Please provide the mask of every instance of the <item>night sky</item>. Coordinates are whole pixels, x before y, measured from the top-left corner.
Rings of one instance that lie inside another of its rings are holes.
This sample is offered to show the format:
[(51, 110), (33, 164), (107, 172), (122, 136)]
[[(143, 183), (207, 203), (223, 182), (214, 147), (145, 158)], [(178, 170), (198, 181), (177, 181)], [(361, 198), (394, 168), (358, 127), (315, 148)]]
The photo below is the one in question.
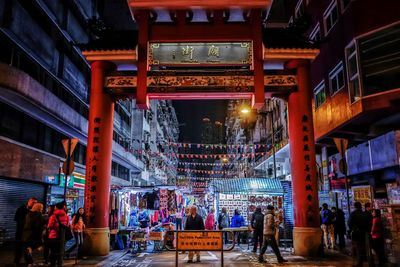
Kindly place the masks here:
[(207, 117), (213, 122), (218, 120), (224, 124), (225, 122), (228, 100), (209, 100), (205, 101), (199, 100), (183, 100), (179, 101), (173, 101), (173, 105), (175, 108), (180, 125), (180, 142), (184, 142), (201, 143), (202, 118)]

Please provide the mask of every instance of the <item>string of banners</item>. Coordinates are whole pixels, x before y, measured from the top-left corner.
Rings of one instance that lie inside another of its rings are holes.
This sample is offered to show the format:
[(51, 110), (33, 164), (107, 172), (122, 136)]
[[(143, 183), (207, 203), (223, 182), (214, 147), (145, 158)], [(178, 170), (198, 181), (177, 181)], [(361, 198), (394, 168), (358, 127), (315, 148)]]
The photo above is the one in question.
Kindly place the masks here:
[(235, 173), (231, 171), (227, 171), (211, 170), (205, 170), (189, 169), (181, 168), (177, 168), (177, 171), (188, 172), (198, 173), (205, 174), (230, 174)]
[(184, 162), (180, 161), (178, 162), (174, 162), (173, 164), (185, 165), (194, 166), (217, 166), (234, 165), (246, 165), (243, 163), (236, 162), (232, 162), (222, 163), (224, 162), (218, 163), (212, 163), (194, 162)]
[(210, 149), (219, 148), (221, 149), (226, 148), (232, 148), (230, 149), (237, 148), (252, 148), (257, 149), (264, 148), (269, 146), (271, 145), (263, 144), (217, 144), (213, 144), (193, 143), (184, 143), (168, 142), (169, 146), (176, 147), (190, 148), (194, 147), (199, 148), (212, 148)]
[(180, 179), (196, 180), (201, 181), (219, 180), (223, 180), (234, 179), (238, 177), (220, 177), (222, 176), (216, 177), (204, 177), (190, 176), (186, 176), (182, 177), (182, 175)]
[(260, 156), (269, 155), (273, 152), (270, 151), (266, 152), (244, 153), (240, 153), (218, 154), (195, 154), (173, 153), (168, 153), (154, 152), (143, 150), (134, 150), (130, 152), (132, 152), (135, 154), (139, 155), (143, 154), (147, 154), (151, 156), (161, 156), (163, 155), (168, 157), (172, 157), (192, 159), (214, 159), (231, 158), (235, 158), (239, 156), (246, 157), (250, 157), (255, 158), (253, 157)]

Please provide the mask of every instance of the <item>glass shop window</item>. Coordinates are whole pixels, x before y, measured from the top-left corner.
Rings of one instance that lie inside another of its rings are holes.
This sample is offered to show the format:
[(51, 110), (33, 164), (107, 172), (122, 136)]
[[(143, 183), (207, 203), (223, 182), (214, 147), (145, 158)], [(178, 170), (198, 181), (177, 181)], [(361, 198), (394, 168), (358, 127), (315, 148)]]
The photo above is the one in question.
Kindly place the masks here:
[(324, 81), (321, 82), (321, 83), (317, 85), (317, 86), (314, 90), (314, 96), (315, 104), (315, 108), (317, 108), (323, 104), (326, 100), (326, 96), (325, 87)]

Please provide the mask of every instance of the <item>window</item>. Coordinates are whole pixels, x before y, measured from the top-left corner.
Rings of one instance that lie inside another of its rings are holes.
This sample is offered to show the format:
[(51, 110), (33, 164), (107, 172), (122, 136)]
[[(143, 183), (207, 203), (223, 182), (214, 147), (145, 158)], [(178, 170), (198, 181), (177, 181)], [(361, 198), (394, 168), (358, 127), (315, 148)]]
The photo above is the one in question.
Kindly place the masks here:
[(331, 95), (333, 95), (337, 92), (344, 87), (344, 75), (343, 64), (341, 61), (329, 74), (329, 79), (330, 91)]
[(338, 20), (338, 10), (336, 0), (333, 0), (324, 13), (324, 19), (325, 31), (326, 35), (327, 35), (336, 23)]
[(299, 0), (296, 6), (295, 11), (295, 18), (298, 18), (302, 16), (303, 14), (304, 16), (305, 11), (305, 7), (303, 1), (304, 0)]
[(320, 25), (318, 22), (317, 24), (314, 28), (310, 34), (309, 39), (315, 42), (320, 42), (321, 40)]
[(343, 13), (349, 5), (351, 1), (352, 0), (340, 0), (341, 2), (341, 7)]
[(396, 24), (380, 29), (365, 36), (357, 40), (357, 44), (359, 71), (360, 82), (363, 96), (371, 95), (395, 89), (400, 88), (400, 23), (396, 23)]
[(323, 104), (326, 100), (326, 96), (325, 87), (324, 81), (321, 82), (321, 83), (317, 85), (317, 86), (314, 90), (315, 107), (317, 108)]
[(346, 50), (347, 74), (348, 80), (350, 99), (351, 103), (352, 103), (360, 99), (361, 95), (359, 76), (357, 53), (357, 49), (356, 48), (355, 43), (352, 43)]

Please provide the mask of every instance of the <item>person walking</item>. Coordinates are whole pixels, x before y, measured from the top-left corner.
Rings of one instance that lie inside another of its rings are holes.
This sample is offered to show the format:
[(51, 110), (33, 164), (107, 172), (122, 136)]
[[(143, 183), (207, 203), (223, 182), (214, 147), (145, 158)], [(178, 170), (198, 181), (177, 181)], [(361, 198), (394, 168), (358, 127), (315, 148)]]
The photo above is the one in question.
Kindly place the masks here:
[[(185, 230), (205, 230), (204, 222), (203, 221), (202, 217), (198, 214), (197, 213), (197, 207), (193, 205), (190, 209), (190, 217), (189, 215), (186, 221)], [(200, 263), (200, 252), (198, 251), (189, 251), (189, 256), (188, 263), (193, 263), (193, 259), (195, 253), (196, 255), (196, 261)]]
[(45, 230), (43, 236), (43, 245), (44, 243), (43, 249), (43, 253), (44, 261), (45, 265), (47, 265), (49, 261), (49, 251), (50, 251), (49, 247), (48, 236), (49, 232), (47, 227), (49, 220), (55, 209), (55, 205), (49, 205), (47, 208), (47, 212), (44, 216), (44, 220)]
[(332, 207), (331, 209), (333, 216), (333, 220), (334, 232), (335, 240), (338, 240), (339, 244), (339, 249), (343, 250), (344, 248), (345, 250), (345, 238), (346, 230), (345, 215), (343, 211), (343, 210)]
[(259, 243), (260, 248), (262, 247), (263, 243), (263, 235), (264, 219), (264, 215), (262, 212), (261, 207), (257, 207), (255, 211), (252, 215), (250, 224), (253, 231), (253, 235), (254, 245), (252, 252), (256, 254), (258, 245)]
[(77, 253), (77, 257), (78, 259), (82, 258), (82, 248), (84, 240), (84, 232), (86, 220), (86, 217), (84, 212), (84, 208), (80, 207), (82, 208), (79, 208), (77, 213), (73, 215), (72, 220), (71, 226), (73, 233), (75, 241), (74, 245), (66, 251), (66, 255), (68, 259), (71, 252), (76, 248), (78, 248)]
[(26, 204), (21, 206), (17, 209), (15, 214), (14, 216), (14, 220), (16, 223), (15, 245), (14, 262), (15, 265), (19, 265), (23, 252), (24, 245), (23, 244), (22, 240), (22, 236), (25, 224), (25, 220), (27, 215), (29, 211), (37, 201), (37, 199), (33, 197), (28, 200)]
[(380, 266), (386, 263), (385, 251), (384, 234), (384, 230), (382, 221), (381, 216), (381, 211), (378, 209), (376, 209), (372, 211), (373, 219), (371, 231), (372, 243), (372, 247), (379, 260), (379, 266)]
[(33, 260), (32, 253), (36, 248), (40, 252), (43, 248), (42, 235), (44, 227), (44, 221), (42, 213), (43, 213), (43, 204), (39, 203), (35, 203), (31, 209), (26, 216), (25, 223), (22, 236), (22, 240), (24, 244), (24, 251), (25, 261), (28, 266), (29, 267), (33, 266)]
[(205, 229), (208, 230), (215, 230), (214, 225), (215, 227), (215, 219), (214, 212), (215, 212), (214, 208), (211, 208), (211, 209), (208, 215), (207, 216), (205, 223)]
[(59, 224), (63, 224), (65, 226), (69, 226), (69, 218), (65, 211), (63, 202), (61, 202), (56, 204), (54, 213), (52, 215), (49, 220), (47, 227), (49, 230), (48, 241), (49, 239), (50, 257), (50, 266), (62, 266), (63, 264), (62, 258), (63, 254), (61, 250), (61, 243), (63, 239), (61, 236), (62, 230), (61, 232), (62, 226)]
[(264, 225), (263, 229), (264, 237), (264, 243), (259, 256), (259, 263), (263, 263), (267, 262), (264, 259), (264, 255), (268, 247), (268, 245), (270, 245), (274, 252), (276, 256), (279, 263), (287, 262), (287, 260), (282, 257), (279, 250), (277, 243), (275, 239), (275, 232), (276, 230), (274, 207), (270, 205), (268, 205), (266, 214), (264, 217)]
[(333, 216), (332, 211), (328, 209), (328, 205), (325, 203), (323, 203), (321, 213), (320, 212), (321, 218), (321, 227), (323, 232), (324, 238), (324, 243), (326, 248), (330, 249), (330, 248), (334, 249), (335, 247), (334, 227), (333, 224)]
[(354, 205), (355, 210), (351, 213), (348, 221), (348, 225), (351, 232), (352, 248), (352, 254), (356, 262), (354, 266), (359, 267), (363, 266), (363, 262), (365, 257), (365, 245), (367, 229), (369, 228), (366, 216), (364, 212), (362, 211), (362, 207), (360, 202), (355, 202)]
[[(223, 230), (224, 228), (228, 228), (230, 225), (230, 220), (229, 216), (225, 207), (223, 207), (219, 215), (217, 220), (218, 224), (218, 228), (219, 230)], [(224, 244), (227, 244), (228, 242), (228, 232), (224, 232), (223, 234), (224, 238)]]

